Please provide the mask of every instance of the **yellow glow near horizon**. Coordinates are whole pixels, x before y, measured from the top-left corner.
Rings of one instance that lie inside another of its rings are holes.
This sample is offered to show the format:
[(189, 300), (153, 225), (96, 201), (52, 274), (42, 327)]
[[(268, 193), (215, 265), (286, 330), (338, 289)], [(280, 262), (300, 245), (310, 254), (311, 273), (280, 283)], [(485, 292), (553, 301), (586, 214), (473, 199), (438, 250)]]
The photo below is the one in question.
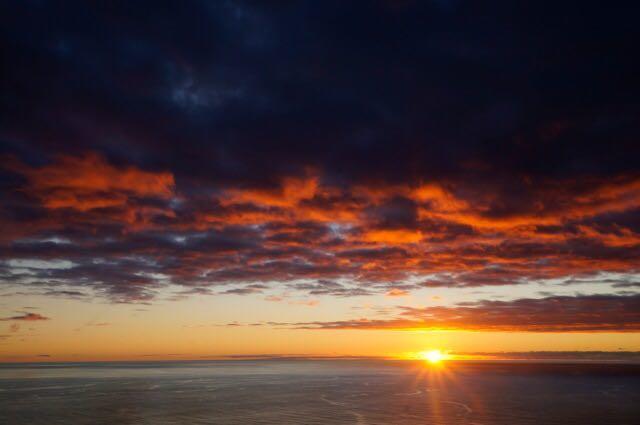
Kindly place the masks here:
[(420, 353), (419, 352), (419, 357), (424, 360), (428, 361), (429, 363), (436, 364), (441, 362), (447, 358), (446, 354), (444, 354), (441, 350), (433, 349), (435, 350), (424, 351)]
[[(330, 304), (323, 302), (314, 307), (291, 305), (283, 309), (282, 302), (269, 302), (257, 297), (195, 297), (170, 303), (158, 303), (149, 305), (92, 303), (74, 299), (48, 298), (42, 295), (28, 296), (18, 294), (2, 298), (0, 302), (0, 318), (13, 316), (22, 306), (34, 307), (50, 320), (19, 323), (20, 328), (13, 333), (10, 322), (0, 321), (0, 362), (166, 360), (195, 360), (230, 355), (282, 354), (289, 355), (386, 357), (419, 362), (421, 366), (439, 369), (459, 360), (503, 359), (513, 352), (560, 351), (640, 351), (640, 333), (560, 333), (456, 331), (438, 332), (328, 330), (312, 330), (273, 328), (268, 326), (218, 326), (241, 317), (245, 323), (265, 322), (275, 317), (288, 322), (313, 320), (328, 315), (342, 316), (350, 314), (351, 300), (339, 299)], [(444, 361), (432, 364), (420, 354), (438, 349), (444, 354)]]

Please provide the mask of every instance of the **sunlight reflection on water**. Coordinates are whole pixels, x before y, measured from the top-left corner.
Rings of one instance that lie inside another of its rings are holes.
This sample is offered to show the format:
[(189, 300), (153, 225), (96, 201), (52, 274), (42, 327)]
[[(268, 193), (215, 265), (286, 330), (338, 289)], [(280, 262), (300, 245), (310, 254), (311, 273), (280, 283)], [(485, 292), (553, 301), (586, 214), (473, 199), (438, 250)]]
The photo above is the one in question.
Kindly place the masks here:
[(593, 373), (578, 366), (560, 371), (516, 368), (512, 366), (430, 368), (415, 362), (353, 361), (244, 361), (234, 362), (85, 364), (31, 367), (3, 365), (0, 370), (0, 423), (20, 425), (59, 424), (423, 424), (633, 424), (640, 416), (640, 382), (637, 371)]

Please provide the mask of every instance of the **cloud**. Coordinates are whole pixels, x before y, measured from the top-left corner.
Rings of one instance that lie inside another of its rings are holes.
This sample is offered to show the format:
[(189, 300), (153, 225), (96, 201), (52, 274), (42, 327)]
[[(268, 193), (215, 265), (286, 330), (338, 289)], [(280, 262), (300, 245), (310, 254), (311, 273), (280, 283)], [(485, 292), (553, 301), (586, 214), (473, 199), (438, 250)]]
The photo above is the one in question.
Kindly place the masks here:
[[(514, 9), (503, 2), (481, 7), (486, 23), (469, 18), (477, 12), (458, 4), (444, 10), (434, 2), (414, 2), (399, 8), (388, 3), (318, 2), (309, 7), (293, 3), (276, 9), (253, 2), (209, 5), (182, 1), (161, 10), (144, 4), (111, 5), (111, 13), (101, 13), (92, 3), (58, 8), (46, 2), (28, 6), (15, 1), (6, 11), (7, 59), (10, 63), (0, 107), (5, 118), (0, 135), (0, 282), (20, 292), (82, 299), (103, 298), (113, 302), (153, 303), (168, 286), (181, 286), (177, 297), (225, 293), (245, 296), (261, 292), (261, 285), (293, 292), (292, 296), (345, 297), (385, 294), (394, 286), (406, 292), (431, 287), (473, 287), (601, 278), (605, 274), (640, 274), (640, 177), (635, 158), (640, 157), (638, 105), (628, 100), (640, 96), (633, 42), (640, 35), (631, 14), (584, 4), (578, 17), (571, 6), (557, 5), (553, 13), (534, 1)], [(594, 49), (592, 28), (611, 21), (607, 28)], [(176, 30), (171, 38), (156, 25), (170, 19)], [(116, 19), (124, 15), (149, 17), (143, 21)], [(635, 291), (633, 279), (615, 284)], [(594, 66), (606, 52), (607, 67)], [(23, 261), (38, 262), (48, 267), (32, 267)], [(194, 32), (193, 21), (205, 23)], [(67, 261), (69, 268), (53, 267)], [(71, 22), (86, 22), (78, 29)]]
[(388, 297), (401, 297), (410, 295), (410, 292), (406, 290), (397, 288), (391, 288), (385, 295)]
[(245, 295), (250, 294), (261, 293), (263, 290), (268, 288), (267, 286), (259, 284), (248, 285), (243, 287), (233, 288), (221, 292), (221, 294)]
[(490, 353), (486, 352), (477, 352), (459, 353), (470, 356), (478, 356), (482, 358), (505, 359), (530, 360), (574, 360), (594, 362), (590, 364), (602, 364), (608, 361), (617, 361), (625, 363), (637, 363), (640, 359), (640, 352), (634, 351), (532, 351), (528, 352), (494, 352)]
[(142, 171), (134, 167), (117, 167), (110, 164), (101, 156), (95, 153), (90, 153), (83, 156), (59, 156), (52, 164), (37, 168), (29, 167), (19, 163), (9, 166), (27, 178), (28, 184), (25, 190), (40, 200), (47, 209), (67, 208), (83, 212), (97, 209), (121, 206), (127, 203), (129, 197), (152, 197), (167, 198), (173, 194), (174, 179), (170, 173), (154, 173)]
[(39, 321), (50, 320), (50, 318), (44, 316), (37, 313), (36, 313), (24, 312), (26, 313), (21, 313), (20, 315), (8, 317), (0, 318), (0, 321)]
[(640, 295), (624, 295), (555, 296), (537, 299), (519, 299), (511, 301), (483, 301), (462, 303), (452, 307), (441, 306), (420, 308), (412, 307), (399, 307), (400, 312), (393, 319), (361, 319), (327, 322), (315, 322), (279, 324), (301, 329), (364, 330), (456, 330), (524, 332), (633, 332), (640, 331)]
[(287, 302), (291, 305), (296, 305), (312, 307), (319, 305), (319, 300), (294, 300)]
[(367, 288), (360, 286), (349, 285), (325, 279), (321, 279), (315, 282), (297, 283), (288, 285), (288, 288), (297, 292), (305, 292), (310, 295), (329, 295), (342, 297), (363, 296), (375, 293)]
[(264, 297), (265, 301), (276, 302), (284, 301), (282, 300), (285, 298), (278, 296), (272, 295), (268, 295), (270, 296)]

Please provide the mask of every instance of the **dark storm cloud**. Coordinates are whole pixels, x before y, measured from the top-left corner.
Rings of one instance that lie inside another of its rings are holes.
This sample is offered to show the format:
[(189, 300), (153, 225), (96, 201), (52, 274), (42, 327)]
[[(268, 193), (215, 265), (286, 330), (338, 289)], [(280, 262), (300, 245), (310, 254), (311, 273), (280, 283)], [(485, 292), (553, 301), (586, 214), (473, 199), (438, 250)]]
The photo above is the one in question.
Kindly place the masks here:
[(537, 280), (605, 279), (604, 271), (630, 275), (614, 285), (633, 289), (640, 258), (640, 144), (638, 62), (633, 54), (639, 31), (633, 11), (594, 2), (549, 7), (539, 2), (454, 2), (443, 8), (442, 2), (297, 2), (269, 5), (254, 1), (157, 3), (115, 1), (106, 3), (66, 2), (62, 5), (43, 2), (5, 3), (1, 7), (4, 73), (0, 83), (0, 278), (4, 284), (54, 296), (87, 297), (97, 294), (118, 302), (149, 302), (168, 285), (182, 285), (177, 297), (202, 294), (250, 294), (263, 289), (254, 285), (278, 282), (285, 288), (313, 295), (352, 296), (376, 293), (402, 294), (417, 287), (521, 284)]
[(445, 11), (432, 2), (417, 2), (400, 8), (381, 1), (368, 5), (331, 1), (320, 4), (298, 3), (270, 7), (254, 2), (156, 4), (113, 2), (103, 5), (30, 3), (5, 5), (4, 39), (9, 67), (4, 83), (5, 149), (35, 161), (54, 153), (99, 150), (120, 161), (175, 171), (179, 179), (276, 184), (278, 175), (312, 165), (329, 170), (328, 177), (402, 182), (411, 179), (475, 174), (473, 169), (487, 169), (502, 193), (519, 202), (496, 202), (487, 214), (510, 215), (533, 201), (524, 183), (504, 178), (516, 174), (539, 178), (637, 171), (632, 158), (637, 153), (635, 107), (638, 90), (632, 40), (637, 30), (630, 11), (586, 2), (578, 13), (573, 7), (555, 5), (553, 14), (540, 2), (479, 4), (464, 1)]

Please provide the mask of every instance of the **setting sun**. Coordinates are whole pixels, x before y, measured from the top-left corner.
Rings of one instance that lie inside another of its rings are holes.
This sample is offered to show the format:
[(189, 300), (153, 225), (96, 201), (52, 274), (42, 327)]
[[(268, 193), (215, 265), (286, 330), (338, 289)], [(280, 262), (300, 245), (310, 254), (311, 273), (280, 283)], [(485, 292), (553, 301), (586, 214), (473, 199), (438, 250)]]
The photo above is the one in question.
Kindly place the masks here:
[(442, 362), (447, 356), (442, 351), (438, 350), (431, 350), (429, 351), (425, 351), (420, 353), (420, 358), (434, 364)]

